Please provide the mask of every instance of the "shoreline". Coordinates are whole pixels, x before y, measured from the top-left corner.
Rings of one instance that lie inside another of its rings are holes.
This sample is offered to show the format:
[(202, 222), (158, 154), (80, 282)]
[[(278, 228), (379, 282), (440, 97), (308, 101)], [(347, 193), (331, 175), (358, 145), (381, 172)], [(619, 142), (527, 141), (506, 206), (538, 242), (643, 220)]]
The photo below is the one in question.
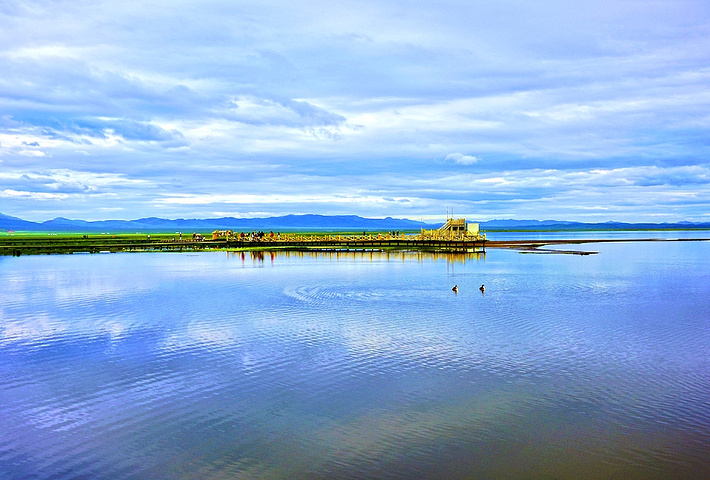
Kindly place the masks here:
[(489, 248), (496, 248), (518, 250), (522, 253), (570, 254), (585, 255), (596, 254), (599, 253), (595, 251), (577, 250), (559, 250), (543, 247), (558, 245), (576, 245), (596, 243), (617, 243), (640, 242), (665, 242), (688, 241), (710, 241), (710, 238), (702, 238), (679, 238), (673, 239), (651, 238), (600, 239), (563, 239), (509, 240), (487, 241), (485, 245)]
[(0, 256), (11, 256), (53, 254), (139, 252), (167, 252), (224, 251), (302, 251), (306, 250), (321, 251), (329, 250), (352, 251), (431, 251), (443, 253), (485, 253), (487, 248), (517, 250), (523, 253), (591, 255), (599, 252), (583, 250), (559, 250), (547, 247), (562, 245), (577, 245), (597, 243), (689, 241), (710, 241), (710, 237), (682, 238), (665, 239), (661, 238), (597, 238), (571, 239), (567, 238), (495, 240), (474, 239), (428, 240), (403, 236), (396, 237), (382, 236), (357, 237), (346, 235), (300, 236), (287, 239), (254, 241), (217, 239), (189, 240), (176, 239), (174, 235), (164, 234), (109, 235), (96, 235), (68, 234), (63, 236), (53, 235), (4, 236), (0, 238)]

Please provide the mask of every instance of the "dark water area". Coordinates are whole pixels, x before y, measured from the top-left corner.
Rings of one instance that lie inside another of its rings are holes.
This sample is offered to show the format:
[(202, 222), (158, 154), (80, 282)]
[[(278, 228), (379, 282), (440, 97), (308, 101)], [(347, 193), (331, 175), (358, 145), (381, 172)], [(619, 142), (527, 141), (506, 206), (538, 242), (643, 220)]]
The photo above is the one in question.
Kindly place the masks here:
[(599, 255), (528, 255), (508, 250), (491, 250), (485, 255), (401, 253), (152, 253), (0, 257), (0, 479), (184, 479), (375, 478), (644, 479), (707, 478), (710, 464), (710, 242), (631, 242), (588, 245)]

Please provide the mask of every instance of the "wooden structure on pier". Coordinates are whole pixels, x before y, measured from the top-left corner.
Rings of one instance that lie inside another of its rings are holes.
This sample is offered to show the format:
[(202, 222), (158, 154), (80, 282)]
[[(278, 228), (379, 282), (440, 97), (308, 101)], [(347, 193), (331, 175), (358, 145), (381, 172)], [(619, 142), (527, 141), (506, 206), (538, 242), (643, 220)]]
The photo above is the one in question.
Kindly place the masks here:
[(479, 228), (479, 223), (466, 222), (466, 218), (447, 218), (447, 222), (438, 229), (432, 230), (428, 230), (422, 229), (419, 236), (421, 240), (478, 241), (485, 242), (485, 234), (481, 234)]

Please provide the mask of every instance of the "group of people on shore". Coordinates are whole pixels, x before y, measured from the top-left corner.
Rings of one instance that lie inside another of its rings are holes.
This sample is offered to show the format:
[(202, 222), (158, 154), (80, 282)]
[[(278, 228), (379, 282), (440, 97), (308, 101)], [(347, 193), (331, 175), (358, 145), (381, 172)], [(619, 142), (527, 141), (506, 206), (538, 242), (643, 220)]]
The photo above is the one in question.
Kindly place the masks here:
[[(214, 231), (212, 234), (212, 239), (215, 240), (222, 238), (226, 238), (228, 240), (253, 241), (271, 241), (280, 240), (281, 236), (280, 232), (276, 232), (270, 231), (268, 234), (263, 231), (242, 232), (222, 231)], [(206, 239), (203, 235), (196, 233), (192, 233), (191, 238), (192, 241), (201, 241)], [(171, 240), (175, 241), (183, 241), (183, 234), (178, 231), (178, 237)], [(149, 235), (147, 239), (151, 239)]]

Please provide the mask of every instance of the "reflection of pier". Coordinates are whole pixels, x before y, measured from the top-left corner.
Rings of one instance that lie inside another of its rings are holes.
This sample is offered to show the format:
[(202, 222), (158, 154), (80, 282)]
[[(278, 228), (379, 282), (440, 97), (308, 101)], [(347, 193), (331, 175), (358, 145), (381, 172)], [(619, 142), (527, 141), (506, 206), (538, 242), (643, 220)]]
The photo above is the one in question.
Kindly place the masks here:
[(418, 250), (464, 252), (480, 252), (485, 251), (485, 240), (465, 239), (422, 239), (417, 236), (354, 236), (328, 235), (326, 236), (289, 236), (276, 240), (271, 239), (259, 241), (224, 240), (224, 248), (247, 249), (256, 247), (298, 250), (348, 251), (387, 250)]
[(464, 264), (469, 260), (484, 261), (487, 255), (483, 252), (469, 253), (420, 250), (326, 250), (322, 249), (306, 250), (227, 250), (227, 256), (239, 259), (244, 263), (248, 259), (259, 264), (266, 261), (273, 263), (280, 258), (290, 259), (295, 258), (320, 258), (338, 261), (345, 260), (359, 262), (396, 261), (407, 262), (414, 261), (419, 262), (444, 260), (451, 265), (458, 263)]

